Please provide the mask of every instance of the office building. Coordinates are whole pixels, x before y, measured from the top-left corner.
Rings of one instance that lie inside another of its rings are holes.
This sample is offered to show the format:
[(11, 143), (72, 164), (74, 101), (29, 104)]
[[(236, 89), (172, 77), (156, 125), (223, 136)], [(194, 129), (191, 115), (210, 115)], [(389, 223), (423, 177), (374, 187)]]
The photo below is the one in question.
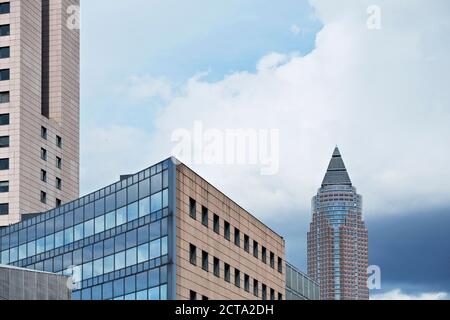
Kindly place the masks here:
[(320, 300), (320, 290), (319, 285), (305, 274), (299, 270), (294, 266), (286, 262), (286, 300)]
[(98, 191), (39, 215), (31, 216), (17, 224), (0, 229), (0, 263), (42, 271), (74, 276), (76, 282), (73, 299), (93, 300), (124, 299), (130, 300), (201, 299), (244, 299), (253, 300), (286, 299), (285, 240), (266, 226), (186, 166), (173, 159), (169, 159), (136, 174), (122, 177), (120, 181)]
[(71, 294), (70, 283), (68, 277), (45, 272), (24, 269), (1, 265), (0, 266), (0, 300), (71, 300)]
[(79, 30), (70, 27), (69, 20), (71, 13), (70, 6), (79, 5), (79, 0), (16, 0), (0, 1), (0, 227), (18, 222), (23, 214), (43, 212), (77, 198), (79, 194)]
[(312, 200), (312, 221), (308, 235), (308, 275), (320, 285), (321, 300), (369, 300), (369, 293), (367, 285), (368, 251), (368, 232), (362, 217), (362, 197), (358, 194), (350, 179), (338, 148), (336, 147), (320, 189), (317, 194)]

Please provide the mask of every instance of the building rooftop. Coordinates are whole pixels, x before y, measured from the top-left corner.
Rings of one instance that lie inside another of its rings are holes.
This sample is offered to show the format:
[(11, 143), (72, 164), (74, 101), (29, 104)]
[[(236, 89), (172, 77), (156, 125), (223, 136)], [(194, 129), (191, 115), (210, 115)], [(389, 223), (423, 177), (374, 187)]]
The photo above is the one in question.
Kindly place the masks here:
[(322, 187), (329, 186), (337, 185), (341, 185), (352, 186), (352, 183), (349, 176), (343, 160), (340, 152), (337, 146), (334, 151), (326, 173), (322, 183)]

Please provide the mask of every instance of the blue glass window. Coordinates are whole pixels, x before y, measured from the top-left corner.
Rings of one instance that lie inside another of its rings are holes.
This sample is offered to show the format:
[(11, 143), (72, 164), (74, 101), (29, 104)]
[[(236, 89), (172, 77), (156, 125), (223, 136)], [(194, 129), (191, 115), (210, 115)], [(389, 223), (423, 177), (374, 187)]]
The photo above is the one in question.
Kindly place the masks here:
[(121, 234), (115, 237), (115, 251), (116, 253), (122, 251), (126, 249), (126, 236), (125, 234)]
[(65, 245), (72, 243), (73, 243), (74, 239), (74, 232), (73, 227), (69, 228), (64, 231), (64, 241)]
[(79, 240), (83, 239), (83, 230), (84, 226), (83, 224), (79, 224), (74, 227), (74, 240), (75, 242)]
[(152, 287), (157, 286), (160, 284), (160, 270), (158, 269), (153, 269), (148, 272), (148, 287)]
[(105, 229), (105, 216), (102, 215), (102, 216), (97, 217), (95, 220), (95, 234), (98, 234), (104, 231)]
[(116, 225), (116, 212), (114, 211), (109, 213), (105, 215), (106, 225), (106, 230), (108, 230), (114, 228)]
[(160, 221), (159, 221), (152, 223), (150, 226), (150, 240), (154, 240), (160, 238), (161, 236), (161, 225)]
[(93, 219), (95, 215), (94, 214), (94, 203), (90, 203), (86, 205), (84, 209), (84, 221), (88, 220)]
[(141, 199), (150, 195), (150, 179), (148, 179), (141, 181), (139, 184), (139, 199)]
[(159, 287), (155, 287), (148, 290), (148, 294), (149, 300), (159, 300), (160, 298), (160, 289)]
[(126, 207), (124, 207), (122, 208), (117, 210), (116, 213), (116, 226), (119, 226), (125, 224), (127, 221), (127, 211)]
[(133, 274), (132, 276), (126, 277), (125, 280), (125, 294), (127, 294), (134, 293), (136, 290), (136, 278)]
[(161, 255), (163, 256), (168, 254), (168, 237), (165, 237), (161, 239)]
[(91, 236), (94, 235), (94, 220), (90, 220), (84, 223), (84, 233), (85, 231), (84, 237), (86, 237), (86, 238)]
[(96, 301), (101, 300), (102, 300), (102, 286), (100, 285), (98, 285), (92, 288), (92, 300)]
[(42, 239), (38, 239), (36, 243), (36, 254), (40, 254), (44, 252), (45, 250), (45, 238), (40, 238)]
[(124, 295), (124, 279), (119, 279), (114, 281), (114, 297), (116, 297)]
[(152, 213), (158, 211), (162, 209), (162, 192), (155, 194), (151, 197), (151, 211)]
[(27, 256), (27, 246), (26, 244), (19, 246), (19, 260), (25, 259)]
[(146, 225), (144, 226), (139, 228), (137, 232), (138, 234), (138, 243), (139, 245), (145, 243), (147, 243), (149, 240), (149, 229), (148, 225)]
[(161, 256), (161, 240), (159, 239), (151, 242), (150, 247), (150, 259), (154, 259), (160, 256)]
[(55, 248), (58, 248), (64, 246), (64, 231), (61, 231), (55, 234)]
[(150, 196), (139, 201), (139, 217), (142, 217), (147, 215), (150, 214)]
[(165, 285), (160, 286), (160, 300), (167, 300), (167, 284), (163, 284)]
[(147, 292), (148, 284), (148, 274), (147, 272), (144, 272), (137, 274), (136, 279), (137, 286), (137, 290), (140, 291), (145, 289), (145, 292)]
[(158, 192), (162, 190), (162, 174), (159, 174), (152, 176), (151, 181), (151, 194), (157, 193)]
[(117, 208), (119, 208), (125, 206), (127, 203), (126, 194), (127, 196), (127, 190), (125, 189), (122, 190), (116, 193), (116, 199), (117, 203), (116, 204)]
[(162, 197), (163, 201), (162, 206), (164, 208), (168, 207), (168, 189), (164, 189), (166, 190), (163, 190), (163, 194)]
[(90, 262), (83, 265), (83, 280), (86, 279), (88, 279), (92, 277), (92, 262)]
[(134, 185), (128, 187), (127, 192), (128, 198), (127, 202), (130, 203), (134, 202), (138, 200), (138, 184), (134, 184)]
[(97, 259), (99, 260), (95, 260), (93, 264), (93, 275), (94, 277), (99, 276), (103, 274), (103, 259)]
[(35, 255), (36, 253), (36, 241), (33, 241), (29, 242), (27, 246), (28, 256), (31, 257)]
[(102, 285), (103, 297), (104, 300), (108, 300), (113, 298), (113, 289), (112, 282), (109, 282)]
[(146, 301), (148, 299), (147, 290), (145, 290), (137, 292), (136, 296), (136, 300), (141, 301)]
[(131, 248), (126, 251), (126, 267), (128, 267), (136, 264), (137, 254), (137, 249), (135, 248)]
[(112, 254), (111, 256), (105, 257), (104, 260), (104, 273), (106, 274), (114, 271), (114, 257)]
[(45, 251), (49, 251), (54, 249), (54, 236), (53, 234), (48, 236), (45, 239)]
[(148, 243), (147, 243), (138, 247), (138, 259), (137, 263), (141, 263), (147, 261), (148, 261), (149, 257), (149, 247)]
[(107, 212), (112, 211), (116, 209), (116, 204), (115, 202), (116, 198), (115, 194), (113, 194), (106, 197), (106, 210)]
[(134, 203), (129, 205), (127, 211), (127, 216), (128, 214), (127, 221), (129, 222), (138, 219), (138, 202), (136, 202)]
[(65, 224), (65, 228), (72, 227), (73, 225), (73, 212), (71, 211), (66, 213), (65, 212), (64, 218)]
[(95, 216), (97, 217), (103, 215), (105, 212), (105, 199), (103, 198), (98, 200), (95, 203)]
[(115, 254), (115, 269), (116, 271), (121, 269), (125, 268), (125, 251)]

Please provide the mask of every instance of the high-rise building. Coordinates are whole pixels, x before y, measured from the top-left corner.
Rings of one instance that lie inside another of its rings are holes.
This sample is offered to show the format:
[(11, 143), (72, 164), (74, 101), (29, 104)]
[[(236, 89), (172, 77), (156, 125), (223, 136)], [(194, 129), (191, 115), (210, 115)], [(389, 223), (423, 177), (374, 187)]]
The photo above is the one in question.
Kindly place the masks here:
[(197, 299), (270, 300), (285, 299), (286, 283), (285, 245), (284, 239), (186, 166), (173, 159), (168, 159), (134, 175), (123, 176), (121, 180), (98, 191), (39, 215), (28, 216), (19, 223), (0, 229), (0, 263), (30, 269), (74, 276), (76, 284), (72, 299), (95, 300), (127, 299), (134, 300)]
[(20, 221), (21, 214), (44, 212), (79, 197), (79, 32), (70, 22), (74, 6), (79, 6), (79, 0), (16, 0), (0, 1), (0, 227)]
[(368, 251), (368, 232), (362, 217), (362, 197), (358, 194), (350, 179), (338, 148), (336, 147), (320, 189), (317, 194), (312, 200), (312, 221), (308, 235), (308, 275), (320, 285), (321, 300), (366, 300), (370, 297), (367, 285)]

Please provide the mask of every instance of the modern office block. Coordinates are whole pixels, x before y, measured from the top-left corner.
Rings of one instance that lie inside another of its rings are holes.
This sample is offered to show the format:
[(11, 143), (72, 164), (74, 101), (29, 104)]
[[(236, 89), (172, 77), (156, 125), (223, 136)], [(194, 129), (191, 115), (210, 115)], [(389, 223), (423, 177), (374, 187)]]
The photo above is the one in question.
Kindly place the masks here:
[(79, 0), (16, 0), (4, 1), (0, 0), (0, 227), (18, 222), (22, 214), (43, 212), (77, 198), (79, 194), (79, 30), (70, 27), (71, 6), (79, 4)]
[(283, 238), (271, 230), (187, 167), (173, 159), (169, 159), (134, 175), (126, 176), (119, 182), (40, 215), (32, 216), (17, 224), (0, 229), (0, 261), (4, 264), (73, 276), (76, 281), (73, 299), (95, 300), (100, 299), (160, 300), (171, 299), (284, 299), (286, 276)]
[(362, 218), (362, 197), (358, 194), (350, 179), (338, 148), (336, 148), (331, 159), (328, 169), (318, 193), (312, 200), (312, 221), (308, 235), (308, 276), (320, 284), (321, 299), (328, 300), (369, 300), (369, 291), (367, 285), (368, 251), (368, 232)]
[(305, 274), (292, 265), (286, 262), (286, 300), (320, 300), (320, 291), (319, 284), (312, 280)]
[(50, 273), (12, 267), (8, 266), (0, 265), (0, 300), (71, 300), (71, 293), (69, 277), (54, 274)]

